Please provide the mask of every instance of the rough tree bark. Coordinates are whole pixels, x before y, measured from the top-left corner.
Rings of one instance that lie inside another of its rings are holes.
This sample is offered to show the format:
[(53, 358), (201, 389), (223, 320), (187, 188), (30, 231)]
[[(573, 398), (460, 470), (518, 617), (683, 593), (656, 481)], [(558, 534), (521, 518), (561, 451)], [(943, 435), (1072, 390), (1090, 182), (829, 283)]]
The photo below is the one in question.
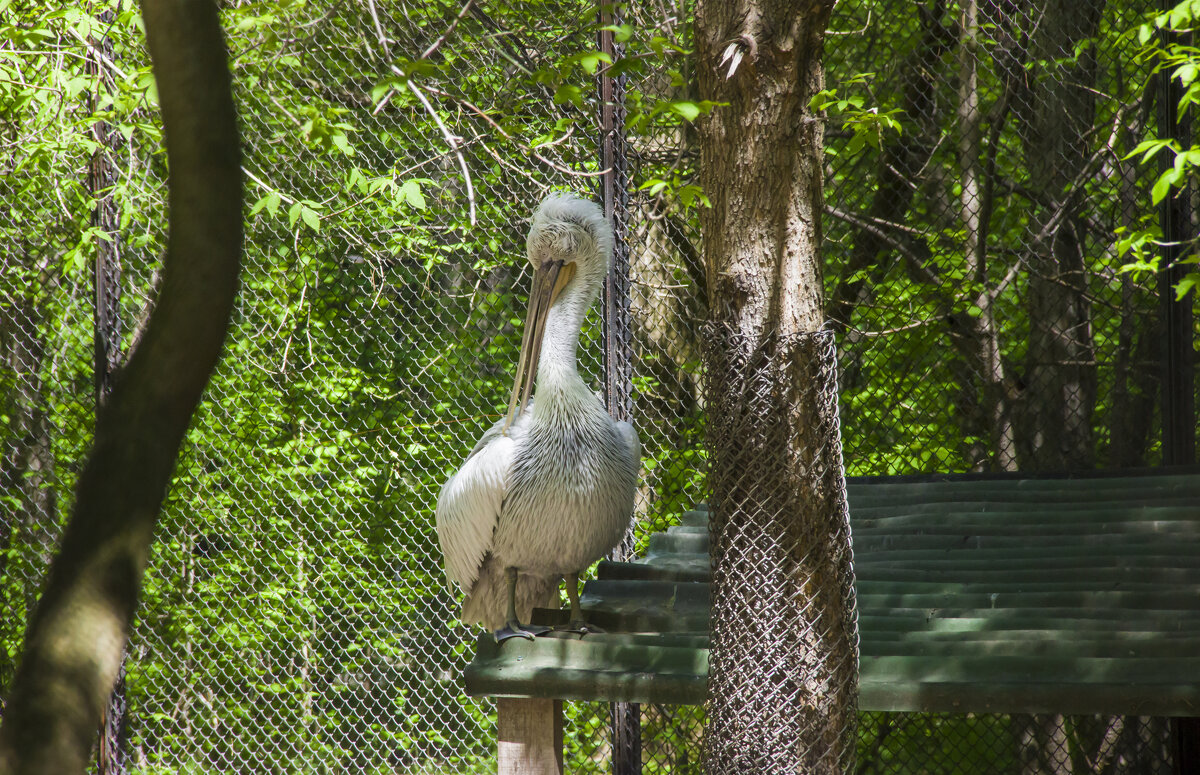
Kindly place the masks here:
[(143, 14), (162, 107), (170, 171), (169, 190), (170, 226), (161, 295), (145, 333), (98, 418), (94, 446), (80, 478), (74, 512), (27, 633), (22, 662), (13, 683), (0, 734), (0, 773), (84, 773), (104, 705), (113, 686), (136, 605), (159, 511), (184, 433), (222, 348), (236, 290), (242, 238), (240, 154), (226, 53), (215, 6), (210, 0), (144, 0)]
[(700, 123), (700, 183), (713, 205), (700, 214), (711, 318), (706, 357), (710, 452), (712, 459), (714, 576), (713, 651), (706, 736), (706, 765), (709, 773), (840, 772), (852, 758), (857, 666), (851, 592), (847, 588), (849, 565), (840, 455), (828, 410), (833, 370), (825, 371), (816, 333), (824, 322), (820, 260), (822, 193), (822, 121), (808, 105), (823, 85), (822, 50), (832, 3), (785, 0), (702, 0), (696, 6), (695, 25), (699, 97), (723, 103)]
[(823, 88), (822, 56), (824, 35), (833, 1), (794, 3), (787, 0), (741, 0), (734, 2), (699, 1), (696, 11), (697, 76), (701, 99), (729, 103), (706, 117), (699, 126), (701, 151), (698, 177), (713, 206), (701, 210), (701, 227), (705, 254), (710, 316), (756, 342), (774, 330), (784, 334), (818, 331), (824, 318), (819, 262), (823, 137), (821, 119), (808, 108), (812, 96)]

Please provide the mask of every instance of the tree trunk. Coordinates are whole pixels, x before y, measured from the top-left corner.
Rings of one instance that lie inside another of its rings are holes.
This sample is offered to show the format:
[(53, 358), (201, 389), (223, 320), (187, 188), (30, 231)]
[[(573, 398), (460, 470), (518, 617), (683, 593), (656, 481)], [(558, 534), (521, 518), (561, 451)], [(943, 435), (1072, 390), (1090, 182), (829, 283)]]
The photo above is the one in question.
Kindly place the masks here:
[(696, 8), (697, 74), (701, 99), (725, 103), (700, 122), (700, 184), (713, 205), (700, 213), (711, 318), (706, 354), (710, 454), (712, 463), (713, 643), (706, 737), (707, 770), (711, 773), (833, 773), (848, 770), (853, 756), (857, 662), (848, 536), (836, 412), (836, 381), (831, 333), (816, 334), (824, 320), (820, 257), (823, 164), (822, 121), (808, 105), (823, 85), (822, 47), (832, 2), (794, 3), (789, 0), (704, 0)]
[(1097, 36), (1104, 0), (1048, 0), (1035, 16), (991, 4), (992, 21), (1000, 31), (1012, 25), (1014, 19), (1037, 19), (1031, 30), (1020, 33), (1010, 30), (1003, 33), (1013, 39), (1028, 36), (1027, 51), (1033, 70), (1012, 68), (1007, 86), (1013, 91), (1012, 106), (1024, 150), (1030, 189), (1038, 199), (1028, 240), (1026, 303), (1030, 327), (1024, 374), (1025, 389), (1018, 442), (1022, 471), (1089, 469), (1095, 462), (1092, 420), (1096, 395), (1096, 370), (1090, 308), (1086, 286), (1085, 233), (1078, 214), (1088, 159), (1087, 138), (1094, 117), (1095, 47), (1083, 44)]
[(696, 11), (697, 76), (701, 99), (729, 103), (704, 118), (699, 126), (701, 148), (699, 179), (713, 206), (700, 210), (711, 318), (757, 343), (769, 332), (788, 334), (817, 331), (824, 317), (819, 261), (823, 171), (822, 119), (808, 108), (812, 96), (823, 88), (822, 47), (832, 2), (815, 2), (804, 8), (787, 0), (746, 0), (737, 3), (699, 2)]
[(976, 0), (967, 0), (963, 5), (960, 23), (958, 106), (958, 157), (961, 187), (960, 200), (960, 218), (965, 236), (963, 248), (968, 271), (980, 291), (973, 301), (979, 312), (965, 328), (973, 334), (971, 344), (976, 350), (968, 360), (970, 370), (979, 382), (981, 436), (989, 440), (988, 449), (975, 451), (972, 462), (974, 470), (996, 468), (1007, 471), (1017, 470), (1012, 424), (1004, 390), (1005, 379), (999, 338), (993, 310), (993, 295), (989, 287), (986, 238), (989, 214), (982, 184), (983, 173), (981, 169), (983, 132), (978, 79), (979, 55), (979, 9)]
[(0, 770), (9, 773), (84, 773), (101, 714), (112, 690), (136, 605), (161, 503), (188, 423), (220, 353), (236, 291), (242, 234), (240, 156), (228, 65), (215, 5), (209, 0), (145, 0), (143, 12), (163, 113), (170, 170), (169, 203), (171, 220), (162, 292), (147, 330), (98, 418), (93, 449), (79, 479), (75, 509), (27, 634), (21, 665), (13, 682), (0, 734)]
[[(1108, 465), (1117, 468), (1136, 468), (1148, 465), (1155, 409), (1157, 405), (1160, 387), (1159, 374), (1155, 367), (1158, 356), (1156, 348), (1163, 339), (1161, 321), (1137, 314), (1147, 306), (1139, 283), (1128, 273), (1120, 276), (1120, 313), (1111, 401)], [(1122, 227), (1134, 229), (1139, 194), (1134, 163), (1126, 161), (1118, 166)], [(1134, 131), (1134, 138), (1142, 133)]]

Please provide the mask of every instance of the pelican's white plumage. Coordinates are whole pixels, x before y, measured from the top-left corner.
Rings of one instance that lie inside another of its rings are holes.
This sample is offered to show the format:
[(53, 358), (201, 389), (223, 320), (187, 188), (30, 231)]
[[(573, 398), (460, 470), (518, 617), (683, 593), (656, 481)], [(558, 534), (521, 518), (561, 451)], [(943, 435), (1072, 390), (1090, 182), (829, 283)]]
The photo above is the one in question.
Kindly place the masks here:
[[(570, 195), (552, 195), (543, 200), (534, 215), (527, 242), (528, 259), (536, 270), (526, 337), (514, 392), (515, 416), (506, 430), (503, 419), (483, 435), (461, 468), (445, 483), (437, 504), (437, 533), (444, 553), (446, 574), (466, 592), (462, 620), (498, 629), (506, 623), (508, 598), (506, 569), (516, 568), (515, 602), (518, 619), (527, 621), (533, 607), (551, 605), (556, 598), (558, 578), (578, 573), (613, 548), (623, 536), (630, 521), (641, 454), (637, 434), (629, 423), (613, 421), (596, 395), (586, 387), (576, 368), (576, 351), (583, 318), (599, 294), (612, 255), (612, 233), (598, 206)], [(536, 369), (536, 398), (525, 406), (524, 394), (518, 399), (527, 355), (527, 370)], [(532, 299), (541, 287), (546, 301), (540, 308)]]

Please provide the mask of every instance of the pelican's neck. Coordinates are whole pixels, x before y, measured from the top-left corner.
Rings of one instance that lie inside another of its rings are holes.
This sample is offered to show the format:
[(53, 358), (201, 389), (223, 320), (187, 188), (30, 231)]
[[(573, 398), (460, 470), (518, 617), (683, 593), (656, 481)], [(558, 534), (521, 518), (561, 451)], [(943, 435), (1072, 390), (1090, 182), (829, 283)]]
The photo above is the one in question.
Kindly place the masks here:
[(577, 362), (577, 348), (583, 320), (596, 294), (581, 281), (568, 287), (548, 312), (537, 372), (535, 409), (549, 405), (543, 397), (552, 401), (556, 395), (572, 394), (580, 392), (589, 393), (578, 371)]
[(577, 349), (583, 315), (570, 304), (562, 303), (570, 300), (563, 298), (548, 312), (537, 372), (536, 389), (539, 397), (548, 392), (558, 392), (571, 389), (583, 384), (577, 368)]

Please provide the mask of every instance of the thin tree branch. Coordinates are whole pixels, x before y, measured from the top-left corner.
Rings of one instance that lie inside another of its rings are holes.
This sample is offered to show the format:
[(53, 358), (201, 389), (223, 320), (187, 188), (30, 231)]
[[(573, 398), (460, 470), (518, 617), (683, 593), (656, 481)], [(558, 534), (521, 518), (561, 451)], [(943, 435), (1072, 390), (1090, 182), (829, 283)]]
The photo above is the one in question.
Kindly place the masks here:
[[(413, 79), (406, 74), (393, 62), (389, 61), (389, 67), (393, 73), (404, 79), (405, 85), (420, 102), (438, 127), (447, 143), (456, 156), (463, 175), (469, 206), (469, 221), (472, 226), (476, 225), (477, 220), (474, 190), (470, 173), (456, 136), (451, 133), (421, 89), (415, 83)], [(368, 11), (373, 21), (379, 42), (388, 60), (392, 59), (389, 42), (385, 35), (373, 0), (367, 0)], [(381, 102), (376, 112), (391, 98), (392, 89)], [(459, 18), (469, 9), (471, 3), (469, 0)]]
[(467, 0), (456, 17), (452, 21), (446, 31), (433, 42), (420, 56), (421, 59), (428, 59), (445, 42), (468, 12), (473, 4), (475, 0)]

